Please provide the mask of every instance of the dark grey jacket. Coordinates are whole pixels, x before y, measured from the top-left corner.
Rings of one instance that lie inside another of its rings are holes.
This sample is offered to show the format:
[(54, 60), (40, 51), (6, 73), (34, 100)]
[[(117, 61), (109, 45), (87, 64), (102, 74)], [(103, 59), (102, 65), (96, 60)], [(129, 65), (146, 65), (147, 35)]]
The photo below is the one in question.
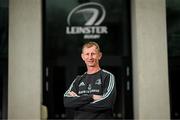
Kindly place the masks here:
[[(86, 73), (81, 76), (77, 76), (75, 80), (72, 83), (68, 90), (65, 92), (64, 97), (64, 105), (66, 108), (70, 108), (75, 110), (75, 113), (74, 118), (77, 119), (104, 119), (102, 118), (109, 119), (107, 118), (112, 119), (112, 112), (113, 106), (115, 102), (116, 96), (116, 90), (115, 79), (113, 74), (105, 70), (101, 70), (96, 73), (92, 74), (88, 74)], [(101, 95), (103, 96), (102, 99), (95, 101), (94, 102), (92, 96), (93, 94), (96, 95)], [(69, 92), (71, 91), (75, 92), (78, 96), (74, 97), (68, 95), (68, 91)]]

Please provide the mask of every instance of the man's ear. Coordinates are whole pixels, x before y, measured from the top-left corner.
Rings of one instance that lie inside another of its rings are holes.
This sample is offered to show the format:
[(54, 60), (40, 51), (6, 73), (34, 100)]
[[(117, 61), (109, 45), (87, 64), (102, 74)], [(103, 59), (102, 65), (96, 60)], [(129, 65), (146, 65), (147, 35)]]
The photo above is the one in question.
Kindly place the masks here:
[(102, 57), (102, 52), (99, 52), (99, 61)]
[(84, 56), (82, 52), (81, 55), (81, 57), (84, 61)]

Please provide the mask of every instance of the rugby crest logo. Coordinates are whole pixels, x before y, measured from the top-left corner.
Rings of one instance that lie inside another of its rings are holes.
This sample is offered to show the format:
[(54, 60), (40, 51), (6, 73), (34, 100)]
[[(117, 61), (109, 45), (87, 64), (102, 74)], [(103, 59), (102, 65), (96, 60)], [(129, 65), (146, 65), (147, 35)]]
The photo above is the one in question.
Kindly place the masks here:
[(71, 10), (72, 11), (68, 14), (67, 21), (68, 26), (66, 28), (66, 34), (84, 34), (84, 38), (92, 39), (96, 39), (100, 37), (101, 34), (106, 34), (108, 33), (107, 28), (106, 26), (100, 26), (100, 24), (104, 21), (106, 14), (105, 8), (99, 3), (93, 2), (89, 2), (87, 3), (81, 4)]

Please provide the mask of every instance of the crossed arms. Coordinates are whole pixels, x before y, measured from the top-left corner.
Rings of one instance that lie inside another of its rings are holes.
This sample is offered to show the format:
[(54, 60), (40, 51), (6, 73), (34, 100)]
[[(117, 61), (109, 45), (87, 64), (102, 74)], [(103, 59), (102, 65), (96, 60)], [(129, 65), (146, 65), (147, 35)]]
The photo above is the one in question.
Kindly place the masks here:
[(76, 80), (74, 80), (69, 89), (65, 92), (64, 97), (64, 105), (66, 108), (70, 108), (78, 110), (91, 111), (99, 111), (103, 110), (112, 109), (113, 105), (115, 101), (116, 95), (115, 80), (113, 75), (111, 75), (105, 78), (106, 82), (104, 85), (103, 90), (103, 94), (101, 95), (91, 95), (93, 94), (87, 95), (78, 95), (76, 89), (76, 88), (78, 85), (76, 87)]

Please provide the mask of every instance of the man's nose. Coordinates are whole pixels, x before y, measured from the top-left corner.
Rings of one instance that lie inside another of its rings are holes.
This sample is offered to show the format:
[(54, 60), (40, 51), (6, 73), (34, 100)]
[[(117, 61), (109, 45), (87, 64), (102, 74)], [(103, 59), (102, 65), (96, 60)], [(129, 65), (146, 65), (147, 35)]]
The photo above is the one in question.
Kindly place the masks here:
[(88, 54), (90, 55), (87, 57), (92, 58), (92, 54)]

